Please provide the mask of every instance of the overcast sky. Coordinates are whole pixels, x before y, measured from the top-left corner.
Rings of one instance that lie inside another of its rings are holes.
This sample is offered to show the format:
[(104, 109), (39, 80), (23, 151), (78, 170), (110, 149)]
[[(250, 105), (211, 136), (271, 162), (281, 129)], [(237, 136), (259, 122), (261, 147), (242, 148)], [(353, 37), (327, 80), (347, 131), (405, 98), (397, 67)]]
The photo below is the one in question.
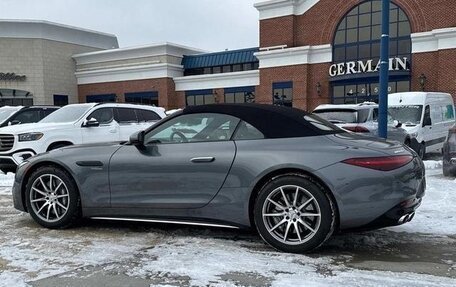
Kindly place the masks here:
[(212, 51), (252, 47), (258, 46), (258, 12), (253, 6), (254, 0), (0, 0), (0, 19), (27, 19), (46, 20), (114, 34), (118, 37), (120, 47), (124, 47), (162, 42), (172, 42)]

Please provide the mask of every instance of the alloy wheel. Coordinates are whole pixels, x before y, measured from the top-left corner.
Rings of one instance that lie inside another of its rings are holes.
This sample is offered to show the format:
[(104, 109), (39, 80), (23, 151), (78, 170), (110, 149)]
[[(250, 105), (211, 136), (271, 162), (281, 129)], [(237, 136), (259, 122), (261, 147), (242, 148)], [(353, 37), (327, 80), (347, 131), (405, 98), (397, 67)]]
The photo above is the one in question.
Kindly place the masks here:
[(285, 185), (277, 188), (272, 191), (264, 202), (262, 210), (263, 221), (267, 230), (276, 240), (289, 245), (298, 245), (306, 242), (313, 238), (318, 231), (321, 221), (321, 214), (320, 207), (317, 200), (309, 191), (302, 187), (294, 185)]
[(31, 206), (35, 214), (42, 220), (50, 223), (60, 221), (66, 214), (70, 206), (70, 197), (68, 189), (63, 180), (57, 176), (52, 174), (43, 174), (34, 181), (30, 190), (30, 200)]

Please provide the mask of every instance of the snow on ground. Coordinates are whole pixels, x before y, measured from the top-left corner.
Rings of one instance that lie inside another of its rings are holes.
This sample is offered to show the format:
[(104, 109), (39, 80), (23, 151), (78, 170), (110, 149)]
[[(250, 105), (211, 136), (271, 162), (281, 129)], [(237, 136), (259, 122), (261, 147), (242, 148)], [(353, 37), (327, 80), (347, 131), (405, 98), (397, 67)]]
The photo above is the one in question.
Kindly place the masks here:
[(426, 193), (421, 206), (417, 211), (414, 219), (409, 223), (390, 229), (392, 230), (408, 232), (415, 232), (432, 234), (451, 235), (456, 235), (456, 215), (455, 211), (456, 199), (456, 181), (454, 177), (444, 177), (442, 173), (442, 161), (425, 161), (427, 186)]
[[(443, 178), (440, 161), (426, 161), (427, 185), (426, 196), (413, 221), (404, 225), (376, 231), (335, 236), (315, 254), (305, 255), (296, 255), (277, 252), (264, 244), (256, 235), (233, 231), (183, 227), (90, 221), (69, 230), (50, 230), (42, 228), (35, 224), (28, 214), (22, 214), (13, 209), (10, 195), (14, 174), (0, 174), (0, 256), (0, 286), (26, 286), (30, 285), (47, 286), (94, 286), (102, 280), (105, 286), (123, 286), (122, 282), (141, 282), (138, 286), (326, 286), (456, 286), (456, 218), (453, 213), (456, 200), (456, 180), (452, 178)], [(103, 275), (97, 278), (98, 271)]]
[(11, 192), (11, 188), (13, 184), (14, 180), (14, 174), (12, 173), (4, 174), (4, 173), (0, 171), (0, 194), (10, 194)]

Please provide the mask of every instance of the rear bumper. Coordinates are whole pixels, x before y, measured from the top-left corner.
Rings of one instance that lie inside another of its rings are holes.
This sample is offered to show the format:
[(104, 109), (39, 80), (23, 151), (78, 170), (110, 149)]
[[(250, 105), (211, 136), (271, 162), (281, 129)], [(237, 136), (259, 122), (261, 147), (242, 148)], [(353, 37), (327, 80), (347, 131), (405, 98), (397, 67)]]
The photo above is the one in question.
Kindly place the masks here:
[(367, 168), (355, 167), (341, 163), (336, 164), (318, 171), (319, 175), (327, 183), (332, 183), (331, 189), (336, 201), (339, 213), (339, 229), (343, 231), (357, 229), (378, 228), (397, 225), (406, 222), (399, 220), (405, 215), (411, 214), (418, 208), (425, 193), (426, 185), (424, 165), (418, 157), (415, 157), (412, 162), (396, 170), (385, 172), (368, 169)]

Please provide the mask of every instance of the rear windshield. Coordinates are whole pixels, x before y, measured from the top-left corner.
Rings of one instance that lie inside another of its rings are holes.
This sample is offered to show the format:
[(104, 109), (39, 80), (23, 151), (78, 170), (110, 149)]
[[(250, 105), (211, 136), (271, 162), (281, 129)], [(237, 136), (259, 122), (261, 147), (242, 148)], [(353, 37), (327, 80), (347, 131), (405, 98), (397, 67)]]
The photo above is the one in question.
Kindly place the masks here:
[(356, 110), (348, 109), (328, 109), (326, 110), (320, 110), (314, 111), (314, 115), (315, 114), (324, 119), (334, 124), (357, 123), (364, 123), (368, 120), (369, 114), (369, 109)]
[(345, 132), (345, 131), (333, 124), (323, 119), (318, 116), (312, 115), (308, 115), (304, 116), (304, 119), (315, 128), (316, 128), (321, 131), (325, 134), (338, 133)]

